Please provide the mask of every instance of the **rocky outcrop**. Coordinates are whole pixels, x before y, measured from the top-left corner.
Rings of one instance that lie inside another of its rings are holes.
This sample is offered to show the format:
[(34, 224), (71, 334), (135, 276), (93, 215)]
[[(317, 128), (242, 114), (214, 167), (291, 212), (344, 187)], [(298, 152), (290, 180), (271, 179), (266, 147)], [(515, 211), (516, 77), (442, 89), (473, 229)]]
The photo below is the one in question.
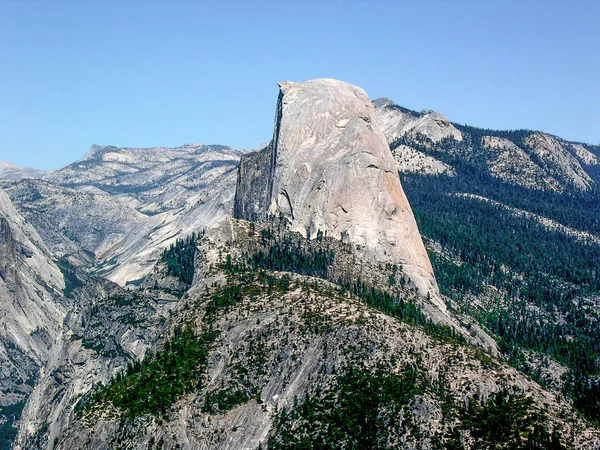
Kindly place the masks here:
[(169, 301), (163, 301), (153, 296), (145, 296), (127, 291), (115, 284), (99, 277), (90, 281), (74, 293), (74, 304), (65, 318), (63, 327), (48, 355), (48, 360), (25, 407), (20, 425), (20, 432), (14, 448), (19, 450), (40, 449), (53, 449), (57, 440), (63, 435), (75, 415), (74, 410), (82, 395), (89, 392), (95, 383), (107, 383), (114, 374), (132, 360), (141, 359), (163, 329), (167, 313), (176, 303)]
[(14, 285), (16, 278), (16, 271), (13, 263), (16, 261), (16, 247), (8, 220), (4, 217), (0, 217), (0, 277), (4, 282), (13, 283)]
[(595, 166), (600, 165), (600, 160), (596, 155), (582, 145), (583, 144), (576, 143), (571, 144), (571, 148), (574, 153), (577, 157), (583, 164), (591, 166)]
[(554, 178), (541, 167), (533, 161), (530, 155), (521, 148), (508, 139), (494, 136), (484, 136), (482, 140), (482, 147), (488, 151), (486, 154), (489, 171), (491, 175), (506, 182), (514, 185), (537, 190), (560, 190), (560, 182)]
[[(140, 251), (143, 236), (151, 230), (152, 226), (148, 217), (99, 189), (79, 189), (62, 186), (40, 180), (23, 180), (6, 187), (16, 205), (27, 218), (40, 232), (42, 239), (57, 258), (68, 256), (81, 266), (108, 271), (113, 268), (117, 259), (123, 262), (131, 250)], [(112, 258), (112, 264), (106, 264)]]
[[(396, 165), (380, 127), (373, 107), (367, 95), (362, 89), (344, 82), (330, 79), (317, 79), (303, 83), (281, 82), (272, 148), (261, 155), (246, 158), (242, 163), (237, 186), (244, 188), (236, 197), (236, 216), (250, 220), (269, 216), (284, 219), (289, 225), (289, 229), (308, 237), (315, 237), (320, 233), (352, 244), (371, 260), (400, 264), (407, 275), (421, 293), (438, 292), (432, 269), (410, 208), (399, 179)], [(265, 164), (270, 159), (269, 164), (257, 171), (257, 162)]]
[(577, 190), (586, 191), (591, 189), (595, 183), (591, 175), (586, 172), (583, 166), (594, 166), (598, 161), (594, 154), (580, 144), (573, 144), (551, 135), (539, 132), (528, 132), (526, 137), (516, 143), (504, 137), (492, 136), (483, 136), (481, 144), (488, 152), (484, 155), (491, 175), (508, 183), (530, 189), (563, 192), (573, 188)]
[(448, 119), (441, 114), (435, 111), (424, 111), (420, 113), (395, 105), (393, 101), (385, 98), (379, 98), (373, 102), (375, 107), (376, 115), (381, 125), (382, 130), (387, 139), (391, 143), (405, 136), (415, 138), (422, 135), (433, 142), (438, 142), (445, 138), (451, 138), (457, 141), (462, 141), (462, 134)]
[(261, 221), (266, 220), (270, 197), (269, 187), (272, 174), (271, 166), (272, 156), (272, 145), (270, 142), (265, 148), (259, 151), (246, 154), (241, 157), (237, 180), (236, 191), (234, 202), (234, 216), (252, 221)]
[[(442, 115), (434, 111), (416, 112), (398, 105), (386, 98), (380, 98), (373, 102), (378, 120), (395, 157), (401, 173), (415, 173), (429, 175), (453, 175), (457, 172), (448, 162), (455, 164), (460, 161), (475, 164), (478, 168), (509, 184), (535, 190), (563, 192), (573, 188), (588, 192), (598, 181), (598, 172), (596, 168), (600, 163), (595, 146), (567, 141), (545, 133), (526, 130), (498, 131), (455, 125)], [(453, 155), (448, 160), (443, 154)]]
[(525, 139), (524, 142), (538, 159), (545, 170), (564, 184), (566, 184), (581, 190), (585, 191), (590, 189), (594, 183), (589, 174), (585, 171), (576, 157), (571, 154), (569, 146), (565, 141), (545, 133), (535, 132)]
[(34, 357), (39, 362), (43, 361), (49, 343), (34, 338), (37, 331), (45, 335), (55, 336), (65, 314), (64, 309), (56, 302), (61, 298), (64, 285), (63, 276), (49, 254), (37, 232), (16, 210), (5, 192), (0, 189), (0, 315), (0, 333), (13, 341), (20, 348)]
[(393, 155), (398, 165), (398, 170), (402, 173), (414, 173), (430, 175), (442, 175), (453, 176), (457, 173), (450, 165), (443, 162), (412, 147), (405, 145), (400, 145), (393, 150)]

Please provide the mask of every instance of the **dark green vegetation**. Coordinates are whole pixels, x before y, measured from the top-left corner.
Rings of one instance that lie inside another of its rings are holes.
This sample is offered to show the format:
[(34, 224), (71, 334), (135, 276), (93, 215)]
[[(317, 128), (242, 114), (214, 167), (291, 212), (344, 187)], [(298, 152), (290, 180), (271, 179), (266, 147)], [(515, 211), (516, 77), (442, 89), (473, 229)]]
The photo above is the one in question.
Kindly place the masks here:
[(305, 249), (301, 242), (295, 241), (289, 238), (277, 239), (269, 229), (262, 229), (261, 234), (262, 241), (266, 248), (258, 251), (251, 256), (249, 262), (254, 268), (261, 268), (269, 270), (286, 271), (294, 272), (300, 274), (314, 276), (327, 279), (328, 275), (328, 267), (333, 261), (334, 255), (332, 251), (320, 249), (313, 249), (309, 240)]
[[(277, 270), (293, 272), (298, 274), (314, 276), (336, 282), (340, 287), (340, 294), (350, 292), (368, 305), (377, 309), (403, 322), (414, 325), (422, 326), (429, 335), (448, 341), (466, 343), (464, 337), (456, 333), (454, 329), (448, 326), (436, 324), (427, 319), (415, 303), (406, 299), (406, 295), (399, 293), (393, 293), (367, 284), (358, 278), (351, 284), (345, 283), (340, 280), (333, 280), (329, 275), (329, 266), (334, 262), (335, 254), (332, 250), (312, 247), (310, 240), (294, 240), (289, 237), (278, 238), (270, 229), (262, 229), (261, 234), (263, 249), (256, 252), (248, 259), (248, 264), (255, 269)], [(237, 273), (248, 269), (243, 268), (237, 268)], [(320, 242), (322, 237), (317, 237)]]
[(201, 388), (205, 369), (208, 359), (210, 347), (218, 335), (217, 331), (210, 329), (198, 335), (191, 326), (175, 329), (172, 337), (166, 341), (162, 350), (148, 355), (143, 361), (135, 361), (129, 364), (124, 372), (118, 374), (109, 384), (93, 393), (84, 407), (88, 410), (99, 404), (110, 403), (131, 418), (147, 414), (164, 414), (171, 405), (183, 395)]
[[(544, 415), (534, 409), (532, 400), (517, 393), (512, 393), (505, 389), (491, 395), (489, 399), (484, 403), (469, 402), (466, 407), (461, 408), (458, 414), (461, 424), (457, 429), (465, 431), (469, 430), (470, 434), (475, 440), (475, 448), (484, 448), (558, 450), (564, 448), (560, 443), (557, 436), (548, 432), (544, 425)], [(455, 435), (448, 440), (447, 448), (462, 449), (460, 442)], [(525, 444), (523, 438), (527, 439)]]
[(403, 411), (410, 403), (415, 395), (424, 393), (416, 372), (410, 370), (402, 376), (391, 374), (386, 370), (381, 369), (371, 372), (366, 370), (349, 367), (344, 373), (336, 377), (331, 388), (323, 394), (305, 398), (290, 411), (283, 410), (277, 417), (274, 424), (274, 431), (268, 445), (269, 450), (298, 449), (377, 449), (386, 448), (391, 429), (402, 424), (398, 419)]
[(65, 287), (63, 291), (64, 295), (69, 298), (72, 298), (72, 292), (76, 289), (84, 285), (84, 284), (77, 276), (76, 269), (74, 265), (70, 263), (67, 256), (62, 256), (56, 263), (60, 270), (63, 275), (65, 282)]
[[(536, 377), (540, 374), (525, 363), (523, 348), (551, 356), (571, 369), (565, 378), (565, 392), (574, 398), (578, 407), (594, 420), (600, 420), (600, 387), (598, 383), (600, 348), (600, 330), (596, 305), (583, 299), (600, 294), (600, 245), (582, 240), (548, 229), (532, 219), (516, 215), (489, 203), (456, 195), (462, 193), (476, 194), (510, 206), (538, 214), (573, 228), (600, 234), (600, 197), (598, 192), (558, 194), (515, 187), (495, 179), (485, 172), (486, 151), (481, 144), (482, 135), (497, 135), (509, 139), (527, 150), (523, 140), (531, 132), (525, 131), (495, 132), (464, 127), (460, 127), (465, 136), (463, 144), (447, 140), (429, 147), (412, 144), (422, 151), (453, 166), (457, 172), (457, 177), (404, 175), (402, 181), (422, 234), (441, 244), (445, 254), (430, 253), (438, 282), (443, 293), (457, 301), (461, 308), (497, 334), (502, 349), (514, 365)], [(490, 293), (489, 286), (497, 288), (503, 300), (484, 309), (470, 304), (468, 294), (483, 295)], [(457, 152), (446, 151), (450, 147)]]
[(194, 273), (194, 261), (198, 240), (202, 237), (203, 233), (198, 234), (194, 233), (183, 239), (177, 239), (176, 243), (171, 245), (168, 249), (165, 249), (161, 255), (159, 262), (165, 263), (167, 268), (167, 274), (178, 278), (184, 283), (188, 285), (192, 284)]
[(228, 388), (213, 392), (208, 393), (205, 402), (205, 404), (202, 409), (203, 412), (217, 413), (223, 413), (230, 410), (239, 405), (247, 403), (250, 399), (248, 392), (244, 389), (235, 389), (237, 388), (230, 389)]
[(25, 403), (26, 402), (22, 401), (11, 405), (0, 406), (0, 415), (5, 417), (7, 420), (0, 424), (0, 450), (8, 450), (12, 447), (12, 443), (16, 437), (17, 429), (14, 425), (15, 420), (21, 417), (21, 416)]
[[(134, 361), (129, 363), (125, 371), (119, 373), (105, 386), (99, 386), (82, 400), (77, 410), (84, 412), (89, 412), (109, 403), (130, 419), (148, 414), (156, 415), (166, 413), (170, 406), (185, 394), (202, 390), (203, 378), (208, 361), (210, 349), (220, 333), (213, 326), (219, 314), (239, 302), (244, 294), (243, 289), (255, 276), (246, 271), (238, 272), (228, 259), (230, 266), (224, 265), (229, 275), (229, 282), (222, 288), (215, 290), (208, 300), (202, 321), (204, 325), (201, 332), (197, 331), (191, 323), (185, 326), (175, 328), (171, 337), (166, 340), (159, 351), (147, 354), (143, 361)], [(212, 394), (214, 398), (206, 400), (218, 404), (218, 408), (222, 410), (247, 399), (241, 398), (238, 392), (221, 392)], [(195, 248), (196, 238), (187, 240), (186, 246)], [(189, 264), (190, 259), (181, 260)], [(234, 280), (233, 274), (237, 275)]]
[(159, 351), (147, 354), (143, 361), (134, 361), (129, 363), (125, 371), (120, 373), (105, 386), (101, 386), (96, 389), (82, 401), (80, 410), (89, 411), (108, 402), (130, 419), (147, 414), (157, 415), (166, 413), (170, 406), (184, 395), (201, 389), (211, 347), (220, 333), (213, 325), (220, 312), (234, 305), (242, 299), (242, 284), (249, 280), (245, 277), (238, 277), (237, 282), (232, 280), (222, 288), (216, 290), (210, 297), (204, 313), (202, 331), (198, 332), (191, 323), (184, 326), (175, 328), (171, 337), (167, 339)]
[(556, 437), (550, 434), (544, 426), (545, 416), (533, 407), (533, 402), (517, 392), (499, 391), (483, 403), (472, 400), (467, 405), (448, 399), (438, 386), (426, 381), (416, 369), (409, 367), (400, 375), (392, 373), (387, 367), (368, 370), (351, 366), (335, 377), (329, 389), (304, 399), (290, 410), (282, 410), (276, 418), (268, 446), (269, 450), (298, 449), (306, 450), (319, 449), (384, 449), (397, 447), (400, 436), (406, 435), (422, 439), (420, 428), (414, 423), (412, 407), (421, 395), (427, 394), (443, 403), (444, 421), (457, 420), (456, 426), (448, 430), (440, 429), (432, 438), (433, 449), (463, 449), (462, 441), (469, 436), (476, 442), (471, 448), (482, 449), (563, 449)]
[(342, 285), (341, 291), (343, 294), (347, 290), (351, 292), (367, 304), (402, 322), (423, 327), (424, 331), (431, 336), (447, 342), (466, 344), (466, 339), (452, 328), (446, 325), (437, 324), (428, 319), (414, 302), (405, 300), (401, 294), (394, 294), (365, 284), (359, 278), (350, 286)]

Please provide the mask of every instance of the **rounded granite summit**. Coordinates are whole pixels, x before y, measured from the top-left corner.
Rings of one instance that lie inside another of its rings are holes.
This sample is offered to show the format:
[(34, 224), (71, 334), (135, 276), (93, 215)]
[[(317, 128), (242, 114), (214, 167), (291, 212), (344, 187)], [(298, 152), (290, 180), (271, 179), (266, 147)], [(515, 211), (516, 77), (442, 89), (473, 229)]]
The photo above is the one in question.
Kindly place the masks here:
[[(282, 217), (287, 220), (290, 230), (311, 238), (319, 233), (353, 244), (373, 261), (399, 264), (421, 294), (438, 292), (431, 266), (409, 204), (401, 186), (397, 166), (378, 121), (371, 101), (363, 89), (342, 81), (331, 79), (315, 79), (303, 83), (289, 82), (279, 83), (280, 89), (273, 140), (262, 159), (262, 168), (251, 166), (242, 160), (236, 203), (244, 203), (244, 195), (262, 199), (258, 204), (253, 199), (253, 217)], [(256, 180), (243, 180), (249, 173), (266, 181), (261, 187), (265, 193), (244, 191), (244, 185), (256, 185)], [(262, 209), (261, 214), (256, 214), (256, 209)]]

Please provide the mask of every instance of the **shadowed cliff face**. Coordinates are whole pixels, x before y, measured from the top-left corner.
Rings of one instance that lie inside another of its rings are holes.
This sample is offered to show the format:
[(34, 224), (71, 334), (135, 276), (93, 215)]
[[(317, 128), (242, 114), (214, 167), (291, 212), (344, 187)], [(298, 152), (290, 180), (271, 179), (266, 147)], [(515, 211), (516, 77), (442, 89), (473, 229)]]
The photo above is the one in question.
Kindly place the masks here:
[(7, 219), (0, 216), (0, 278), (6, 282), (14, 282), (16, 276), (14, 268), (11, 263), (15, 260), (15, 248), (12, 233)]
[(285, 218), (290, 229), (310, 238), (320, 233), (353, 244), (373, 261), (400, 264), (411, 280), (421, 293), (438, 292), (432, 269), (411, 210), (399, 180), (397, 167), (376, 117), (374, 109), (367, 95), (362, 89), (344, 82), (330, 79), (317, 79), (303, 83), (281, 82), (272, 145), (260, 153), (243, 157), (239, 174), (235, 213), (237, 217), (252, 220), (263, 220), (270, 216)]
[(273, 143), (269, 143), (265, 148), (260, 151), (246, 154), (241, 157), (238, 173), (234, 204), (234, 217), (241, 218), (252, 221), (263, 221), (267, 219), (267, 206), (270, 201), (270, 194), (269, 187), (273, 176), (271, 167)]

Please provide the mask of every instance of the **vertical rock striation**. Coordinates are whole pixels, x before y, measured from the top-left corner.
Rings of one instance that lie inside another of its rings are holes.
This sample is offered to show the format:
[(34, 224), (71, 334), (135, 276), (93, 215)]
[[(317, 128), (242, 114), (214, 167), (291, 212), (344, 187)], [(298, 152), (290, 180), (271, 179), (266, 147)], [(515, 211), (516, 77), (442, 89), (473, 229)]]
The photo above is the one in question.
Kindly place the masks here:
[(267, 217), (267, 210), (270, 199), (270, 189), (272, 178), (271, 162), (272, 160), (273, 146), (270, 142), (265, 148), (260, 151), (246, 154), (241, 157), (238, 173), (235, 198), (234, 203), (234, 217), (241, 218), (252, 221), (264, 221)]
[(369, 98), (362, 89), (341, 81), (330, 79), (317, 79), (301, 83), (281, 82), (273, 140), (270, 146), (258, 154), (250, 154), (243, 157), (239, 171), (234, 213), (236, 217), (251, 220), (263, 220), (270, 216), (286, 220), (291, 231), (298, 232), (307, 237), (315, 237), (320, 233), (352, 244), (372, 261), (399, 264), (421, 294), (438, 292), (432, 269), (411, 210), (399, 180), (398, 170)]
[(24, 403), (30, 394), (38, 373), (44, 366), (47, 361), (49, 350), (58, 334), (66, 312), (62, 296), (64, 280), (60, 270), (52, 260), (38, 233), (16, 210), (7, 194), (0, 188), (0, 424), (2, 428), (2, 443), (10, 442), (11, 436), (11, 429), (14, 419), (18, 420)]

